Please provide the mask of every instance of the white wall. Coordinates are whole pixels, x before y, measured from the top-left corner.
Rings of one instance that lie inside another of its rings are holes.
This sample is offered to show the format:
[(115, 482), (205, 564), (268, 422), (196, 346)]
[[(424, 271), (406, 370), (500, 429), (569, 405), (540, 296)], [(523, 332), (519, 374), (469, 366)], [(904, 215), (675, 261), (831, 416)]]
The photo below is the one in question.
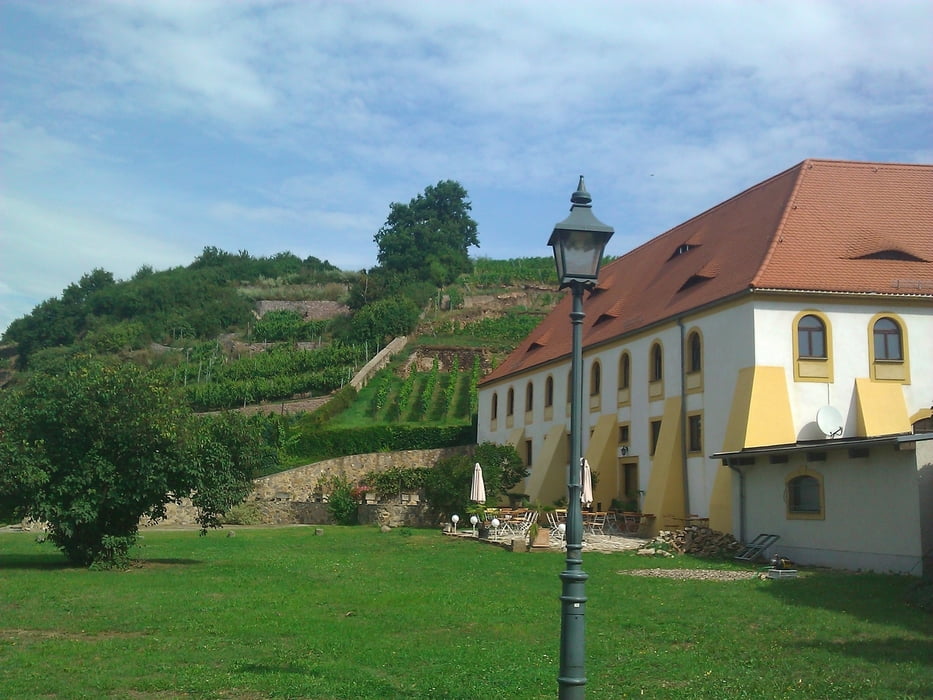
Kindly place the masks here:
[[(746, 483), (746, 539), (750, 540), (760, 533), (778, 534), (782, 538), (770, 548), (768, 555), (780, 554), (799, 564), (861, 570), (921, 574), (920, 508), (918, 494), (917, 462), (913, 451), (896, 451), (892, 446), (874, 447), (866, 459), (849, 459), (846, 450), (827, 451), (827, 462), (807, 462), (804, 454), (793, 455), (788, 464), (770, 464), (767, 456), (758, 456), (755, 466), (743, 467)], [(806, 465), (808, 470), (823, 475), (824, 520), (789, 519), (786, 510), (786, 478)]]

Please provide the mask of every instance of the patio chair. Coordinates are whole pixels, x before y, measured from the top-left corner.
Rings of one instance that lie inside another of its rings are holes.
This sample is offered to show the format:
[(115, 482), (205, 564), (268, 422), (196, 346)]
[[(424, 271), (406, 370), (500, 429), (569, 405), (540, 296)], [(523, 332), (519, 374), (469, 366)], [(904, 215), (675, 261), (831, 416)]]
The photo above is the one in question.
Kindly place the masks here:
[(556, 512), (550, 511), (546, 513), (546, 517), (551, 537), (560, 540), (564, 536), (560, 529), (560, 521)]
[(522, 515), (520, 519), (512, 521), (510, 526), (513, 534), (513, 536), (523, 537), (527, 537), (529, 529), (537, 520), (538, 516), (538, 512), (533, 510), (528, 510)]
[(584, 522), (584, 529), (592, 534), (605, 535), (605, 529), (607, 513), (603, 512), (594, 512), (587, 515)]

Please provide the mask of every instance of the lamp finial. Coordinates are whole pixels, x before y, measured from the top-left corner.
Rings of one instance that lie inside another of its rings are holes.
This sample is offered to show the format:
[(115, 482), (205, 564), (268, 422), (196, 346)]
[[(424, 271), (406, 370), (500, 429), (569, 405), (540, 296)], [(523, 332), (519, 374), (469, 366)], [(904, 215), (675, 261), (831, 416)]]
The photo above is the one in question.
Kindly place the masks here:
[(586, 188), (583, 175), (581, 175), (578, 184), (577, 189), (573, 194), (571, 198), (572, 204), (576, 206), (590, 206), (592, 199)]

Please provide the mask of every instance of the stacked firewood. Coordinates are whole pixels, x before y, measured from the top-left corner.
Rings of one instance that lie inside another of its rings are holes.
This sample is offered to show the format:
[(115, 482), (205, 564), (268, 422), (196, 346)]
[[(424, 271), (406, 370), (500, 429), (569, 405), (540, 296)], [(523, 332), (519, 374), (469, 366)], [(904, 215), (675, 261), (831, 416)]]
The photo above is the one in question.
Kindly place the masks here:
[(741, 544), (730, 534), (716, 531), (706, 527), (688, 526), (679, 530), (661, 530), (656, 539), (646, 547), (671, 551), (678, 554), (692, 554), (698, 556), (716, 558), (730, 558), (741, 548)]

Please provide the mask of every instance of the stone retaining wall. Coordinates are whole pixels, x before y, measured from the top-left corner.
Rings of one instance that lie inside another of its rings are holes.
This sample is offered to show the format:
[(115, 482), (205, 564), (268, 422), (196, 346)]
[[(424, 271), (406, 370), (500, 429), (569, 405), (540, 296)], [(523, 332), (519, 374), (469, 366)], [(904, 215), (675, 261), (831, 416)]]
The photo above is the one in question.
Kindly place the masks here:
[[(287, 524), (325, 524), (333, 522), (318, 486), (323, 478), (338, 476), (357, 484), (366, 473), (382, 471), (393, 468), (433, 467), (439, 460), (458, 455), (472, 453), (473, 446), (463, 447), (365, 454), (337, 458), (307, 465), (257, 479), (244, 505), (259, 522), (254, 524), (282, 525)], [(427, 505), (423, 503), (380, 503), (359, 505), (360, 523), (396, 526), (431, 527), (439, 524), (431, 521)], [(196, 526), (196, 512), (187, 499), (181, 504), (168, 504), (166, 508), (167, 516), (159, 525), (172, 526)]]

